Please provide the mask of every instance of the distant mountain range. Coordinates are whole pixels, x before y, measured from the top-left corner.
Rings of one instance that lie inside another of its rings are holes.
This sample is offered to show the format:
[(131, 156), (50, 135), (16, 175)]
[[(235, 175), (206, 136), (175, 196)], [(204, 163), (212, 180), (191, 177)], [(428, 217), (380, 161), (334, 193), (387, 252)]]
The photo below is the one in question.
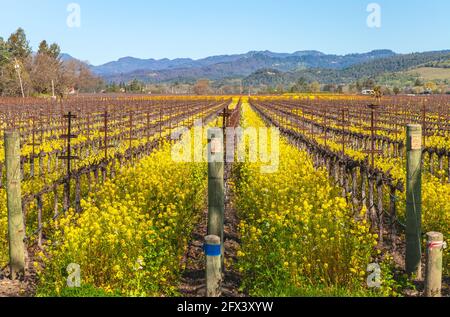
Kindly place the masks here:
[[(367, 53), (343, 55), (331, 55), (316, 51), (299, 51), (291, 54), (287, 53), (276, 53), (268, 51), (253, 51), (243, 54), (214, 56), (196, 60), (187, 58), (158, 60), (127, 57), (98, 66), (89, 65), (94, 74), (98, 75), (108, 82), (126, 82), (136, 79), (149, 83), (181, 81), (179, 82), (191, 82), (203, 78), (214, 80), (220, 80), (236, 78), (244, 79), (248, 84), (257, 83), (291, 81), (297, 77), (302, 76), (309, 80), (337, 83), (354, 79), (364, 75), (372, 76), (377, 73), (403, 70), (413, 66), (435, 61), (447, 57), (450, 51), (442, 51), (400, 55), (390, 50), (375, 50)], [(66, 61), (74, 58), (67, 54), (63, 54), (62, 59)]]
[(450, 60), (450, 50), (431, 52), (396, 55), (390, 57), (380, 58), (339, 69), (323, 68), (310, 68), (301, 70), (284, 72), (277, 69), (262, 69), (246, 77), (243, 81), (245, 86), (264, 85), (270, 86), (279, 85), (286, 85), (296, 81), (301, 78), (308, 82), (316, 81), (325, 84), (345, 84), (357, 81), (357, 80), (367, 78), (374, 78), (386, 74), (391, 74), (408, 70), (424, 65), (431, 64), (439, 65)]
[(79, 60), (66, 53), (62, 53), (61, 55), (60, 53), (60, 59), (64, 62), (73, 61), (71, 60), (79, 61)]

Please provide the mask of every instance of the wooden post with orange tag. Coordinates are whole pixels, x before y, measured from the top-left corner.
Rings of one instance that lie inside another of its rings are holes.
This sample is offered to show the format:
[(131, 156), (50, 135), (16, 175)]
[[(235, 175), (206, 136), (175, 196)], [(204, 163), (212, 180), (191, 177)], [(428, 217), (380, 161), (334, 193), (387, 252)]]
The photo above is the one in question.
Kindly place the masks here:
[(422, 140), (422, 125), (411, 124), (407, 126), (407, 188), (406, 221), (406, 272), (410, 275), (414, 275), (418, 279), (422, 279), (421, 260), (422, 250), (421, 250), (422, 194), (422, 151), (423, 147)]

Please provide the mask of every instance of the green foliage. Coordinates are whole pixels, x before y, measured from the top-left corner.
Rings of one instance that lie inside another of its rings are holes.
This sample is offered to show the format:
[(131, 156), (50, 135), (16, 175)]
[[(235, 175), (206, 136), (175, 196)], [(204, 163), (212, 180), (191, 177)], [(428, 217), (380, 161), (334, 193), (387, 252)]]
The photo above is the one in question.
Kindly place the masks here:
[(141, 81), (135, 79), (128, 83), (120, 82), (118, 85), (116, 82), (112, 82), (106, 86), (106, 90), (107, 92), (116, 93), (122, 92), (133, 93), (141, 93), (143, 92), (145, 88), (145, 84)]
[(67, 284), (67, 266), (71, 263), (80, 264), (81, 282), (114, 294), (118, 289), (123, 296), (173, 296), (177, 294), (180, 273), (183, 269), (182, 258), (186, 251), (189, 238), (203, 210), (204, 195), (206, 187), (205, 181), (207, 172), (205, 164), (178, 164), (171, 159), (172, 144), (166, 143), (161, 148), (132, 167), (124, 167), (113, 180), (108, 180), (91, 192), (88, 198), (80, 202), (84, 213), (78, 214), (72, 210), (59, 219), (52, 227), (52, 234), (47, 241), (44, 253), (39, 254), (42, 269), (38, 269), (39, 283), (38, 288), (43, 289), (42, 294), (62, 294)]
[(38, 54), (46, 55), (56, 60), (60, 58), (59, 57), (61, 52), (61, 50), (58, 44), (54, 43), (49, 46), (45, 40), (44, 40), (39, 44)]
[(381, 277), (381, 288), (376, 290), (376, 291), (379, 296), (390, 297), (401, 297), (405, 290), (410, 289), (415, 289), (414, 284), (410, 280), (407, 275), (397, 269), (392, 257), (390, 254), (386, 254), (380, 264), (382, 274)]
[(403, 71), (426, 63), (432, 61), (444, 59), (450, 57), (450, 51), (444, 51), (442, 52), (436, 52), (416, 53), (403, 55), (399, 55), (387, 58), (378, 59), (373, 61), (353, 66), (343, 70), (344, 76), (350, 75), (356, 78), (371, 77), (377, 76), (383, 74), (383, 73)]
[[(252, 296), (304, 296), (321, 294), (325, 296), (354, 294), (358, 296), (371, 295), (371, 291), (366, 288), (367, 264), (372, 263), (376, 254), (377, 236), (370, 233), (368, 223), (356, 221), (344, 198), (339, 197), (337, 189), (330, 183), (324, 170), (315, 170), (312, 161), (308, 158), (307, 153), (290, 146), (285, 140), (281, 140), (279, 148), (281, 157), (277, 172), (272, 174), (262, 174), (259, 164), (247, 162), (241, 165), (236, 172), (236, 204), (241, 221), (239, 228), (241, 239), (241, 248), (238, 252), (238, 267), (244, 277), (242, 284), (245, 290)], [(256, 127), (264, 125), (258, 116), (244, 103), (243, 110), (243, 125)]]
[(135, 79), (129, 83), (126, 90), (130, 92), (142, 92), (143, 88), (144, 88), (144, 84), (136, 79)]
[[(436, 63), (433, 65), (445, 65), (450, 59), (450, 51), (441, 51), (439, 52), (432, 52), (397, 55), (378, 59), (340, 69), (312, 68), (295, 71), (282, 72), (277, 70), (262, 70), (256, 72), (244, 79), (245, 85), (270, 85), (268, 86), (282, 85), (291, 87), (291, 92), (311, 92), (310, 87), (307, 87), (306, 83), (318, 82), (324, 84), (343, 84), (356, 83), (356, 90), (371, 89), (376, 85), (406, 87), (415, 85), (419, 75), (408, 74), (399, 72), (406, 71), (411, 68), (430, 63)], [(421, 81), (419, 86), (422, 86)]]
[[(52, 91), (52, 81), (54, 81), (55, 94), (63, 94), (68, 92), (71, 88), (75, 88), (81, 91), (91, 92), (104, 85), (99, 78), (93, 76), (88, 66), (78, 61), (74, 60), (63, 63), (60, 58), (61, 50), (58, 44), (54, 43), (50, 45), (45, 40), (40, 43), (36, 54), (32, 55), (32, 49), (29, 44), (24, 30), (20, 28), (10, 36), (6, 42), (0, 37), (0, 95), (7, 95), (16, 96), (21, 94), (18, 75), (19, 70), (24, 88), (24, 92), (26, 96), (44, 94), (49, 95)], [(14, 68), (17, 63), (19, 65), (19, 69)]]
[(26, 37), (25, 31), (21, 28), (20, 27), (17, 31), (10, 36), (7, 43), (8, 49), (10, 53), (13, 57), (23, 61), (24, 60), (30, 56), (32, 52), (29, 42)]
[(438, 61), (430, 62), (426, 64), (425, 63), (425, 67), (445, 68), (450, 68), (450, 58), (448, 59), (442, 59)]
[(265, 85), (273, 87), (284, 83), (287, 79), (285, 75), (281, 71), (273, 69), (262, 69), (247, 77), (243, 82), (243, 86), (250, 86)]
[(8, 43), (4, 42), (3, 38), (0, 37), (0, 67), (7, 63), (10, 57), (10, 53), (8, 49), (7, 44)]

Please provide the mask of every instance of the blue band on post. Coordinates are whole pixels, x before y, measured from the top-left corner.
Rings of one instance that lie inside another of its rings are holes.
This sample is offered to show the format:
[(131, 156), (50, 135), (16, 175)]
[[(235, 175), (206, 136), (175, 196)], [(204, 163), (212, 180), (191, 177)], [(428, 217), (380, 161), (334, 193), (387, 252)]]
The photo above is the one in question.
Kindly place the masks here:
[(205, 244), (204, 247), (204, 249), (206, 256), (220, 256), (221, 254), (221, 245), (211, 245)]

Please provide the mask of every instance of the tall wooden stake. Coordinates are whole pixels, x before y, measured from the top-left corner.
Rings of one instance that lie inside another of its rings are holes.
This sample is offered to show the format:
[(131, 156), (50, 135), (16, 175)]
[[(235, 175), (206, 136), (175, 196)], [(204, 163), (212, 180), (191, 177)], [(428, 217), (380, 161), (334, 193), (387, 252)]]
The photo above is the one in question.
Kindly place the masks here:
[(219, 297), (221, 294), (221, 283), (222, 279), (221, 262), (221, 239), (219, 236), (212, 235), (205, 237), (206, 270), (206, 297)]
[(208, 235), (214, 235), (220, 237), (222, 248), (222, 256), (223, 254), (223, 239), (224, 217), (224, 211), (225, 207), (224, 196), (224, 147), (222, 131), (221, 129), (216, 128), (208, 130)]
[(25, 253), (24, 240), (25, 236), (24, 225), (24, 221), (22, 209), (21, 193), (20, 158), (20, 134), (16, 131), (4, 133), (6, 166), (6, 182), (7, 198), (8, 220), (9, 255), (10, 257), (10, 271), (12, 279), (17, 279), (24, 275), (25, 269)]
[(426, 267), (425, 290), (425, 297), (441, 297), (442, 276), (443, 262), (443, 250), (445, 245), (444, 238), (442, 233), (434, 232), (428, 232), (427, 235), (427, 254)]
[(60, 139), (64, 139), (67, 140), (67, 155), (58, 157), (59, 159), (67, 161), (67, 177), (66, 181), (64, 185), (64, 212), (68, 211), (70, 207), (70, 190), (72, 174), (71, 168), (72, 168), (71, 161), (80, 158), (77, 156), (72, 156), (72, 147), (71, 140), (77, 138), (78, 136), (72, 133), (72, 119), (77, 118), (77, 116), (72, 114), (69, 110), (68, 114), (62, 117), (67, 119), (67, 134), (60, 136)]
[(411, 124), (407, 126), (407, 194), (406, 217), (406, 272), (409, 274), (415, 274), (417, 279), (421, 279), (421, 256), (422, 252), (421, 247), (421, 219), (422, 197), (422, 125)]

